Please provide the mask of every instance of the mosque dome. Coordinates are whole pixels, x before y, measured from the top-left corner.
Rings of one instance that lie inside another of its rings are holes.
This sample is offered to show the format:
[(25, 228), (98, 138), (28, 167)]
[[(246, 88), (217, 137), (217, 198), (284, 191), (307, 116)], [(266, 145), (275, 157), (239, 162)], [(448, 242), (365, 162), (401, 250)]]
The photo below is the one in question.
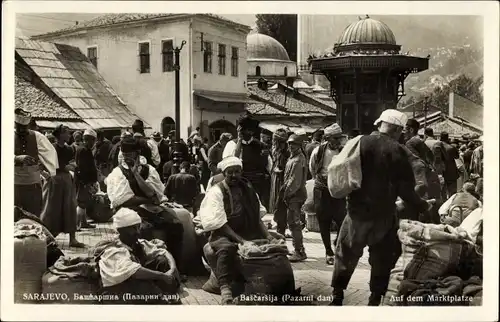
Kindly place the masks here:
[(266, 60), (273, 60), (290, 61), (288, 54), (285, 48), (275, 39), (269, 36), (263, 34), (257, 33), (252, 33), (247, 36), (247, 59), (252, 60), (257, 60), (261, 59)]
[(339, 46), (344, 46), (356, 44), (371, 44), (392, 45), (396, 45), (396, 39), (392, 31), (385, 23), (371, 18), (367, 14), (366, 18), (363, 18), (351, 24), (345, 29), (336, 45)]

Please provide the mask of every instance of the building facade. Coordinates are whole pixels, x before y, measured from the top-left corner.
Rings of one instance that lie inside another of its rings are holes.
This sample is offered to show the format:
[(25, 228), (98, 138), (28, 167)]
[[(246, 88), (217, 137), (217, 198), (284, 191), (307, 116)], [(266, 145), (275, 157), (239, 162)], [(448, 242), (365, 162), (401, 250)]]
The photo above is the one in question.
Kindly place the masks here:
[(71, 45), (80, 48), (94, 64), (99, 72), (137, 114), (151, 125), (153, 131), (161, 131), (165, 135), (175, 127), (175, 73), (174, 48), (180, 47), (182, 42), (186, 42), (180, 53), (180, 129), (181, 137), (187, 137), (192, 129), (200, 127), (205, 137), (211, 129), (225, 130), (234, 128), (235, 121), (244, 111), (244, 106), (247, 101), (246, 82), (246, 37), (251, 28), (223, 18), (206, 14), (107, 14), (66, 29), (33, 37), (35, 39)]

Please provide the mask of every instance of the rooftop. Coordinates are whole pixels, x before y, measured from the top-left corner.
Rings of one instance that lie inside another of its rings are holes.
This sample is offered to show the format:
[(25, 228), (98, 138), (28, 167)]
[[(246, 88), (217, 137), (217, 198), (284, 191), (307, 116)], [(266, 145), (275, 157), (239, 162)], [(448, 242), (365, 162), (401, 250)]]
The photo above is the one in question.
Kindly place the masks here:
[(139, 117), (132, 112), (105, 81), (94, 66), (78, 48), (66, 45), (28, 40), (16, 39), (16, 60), (27, 67), (56, 95), (75, 113), (94, 129), (112, 129), (129, 127)]
[[(270, 103), (281, 108), (288, 113), (292, 114), (296, 114), (299, 116), (332, 116), (336, 115), (333, 111), (329, 111), (309, 103), (304, 102), (294, 97), (294, 93), (292, 92), (288, 93), (285, 98), (285, 93), (278, 89), (276, 90), (268, 90), (266, 91), (261, 89), (256, 85), (249, 85), (247, 90), (251, 93), (251, 98), (263, 102)], [(326, 104), (322, 103), (326, 108)]]
[(358, 21), (353, 23), (346, 27), (338, 41), (337, 45), (342, 46), (354, 44), (382, 44), (397, 45), (395, 37), (391, 29), (383, 22), (373, 19), (366, 15), (366, 17), (362, 18)]
[(262, 59), (273, 60), (290, 61), (288, 54), (285, 48), (275, 39), (269, 36), (262, 34), (258, 33), (254, 33), (247, 36), (247, 60), (257, 60)]
[(153, 21), (164, 20), (176, 18), (199, 16), (218, 21), (227, 23), (237, 28), (249, 31), (250, 27), (219, 16), (214, 14), (169, 14), (165, 13), (157, 14), (129, 13), (114, 13), (112, 14), (105, 14), (96, 18), (81, 22), (70, 27), (47, 33), (34, 36), (31, 39), (37, 39), (48, 38), (54, 36), (58, 36), (74, 32), (97, 28), (129, 24), (127, 23), (143, 22), (148, 20)]
[(15, 77), (15, 108), (21, 108), (29, 111), (35, 120), (46, 119), (66, 119), (81, 120), (81, 118), (74, 112), (70, 109), (63, 106), (50, 97), (43, 91), (21, 77), (17, 75)]

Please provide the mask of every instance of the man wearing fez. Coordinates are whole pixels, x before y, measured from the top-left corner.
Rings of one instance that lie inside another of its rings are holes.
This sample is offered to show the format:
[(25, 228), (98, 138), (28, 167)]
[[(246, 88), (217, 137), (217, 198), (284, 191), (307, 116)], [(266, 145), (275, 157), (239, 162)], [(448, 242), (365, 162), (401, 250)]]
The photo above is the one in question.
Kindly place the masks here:
[(14, 164), (14, 204), (38, 217), (40, 216), (42, 208), (42, 176), (46, 179), (55, 175), (58, 167), (58, 157), (55, 148), (51, 143), (46, 136), (36, 131), (30, 130), (29, 126), (32, 119), (30, 113), (22, 109), (18, 108), (14, 111), (15, 117), (15, 134), (14, 151), (15, 155)]
[(272, 160), (269, 152), (255, 136), (258, 131), (259, 121), (254, 119), (249, 116), (244, 116), (239, 120), (237, 129), (238, 133), (238, 138), (227, 143), (223, 153), (223, 159), (229, 156), (236, 156), (242, 160), (243, 168), (242, 176), (249, 181), (258, 194), (264, 205), (268, 206), (269, 196), (270, 175), (272, 167)]

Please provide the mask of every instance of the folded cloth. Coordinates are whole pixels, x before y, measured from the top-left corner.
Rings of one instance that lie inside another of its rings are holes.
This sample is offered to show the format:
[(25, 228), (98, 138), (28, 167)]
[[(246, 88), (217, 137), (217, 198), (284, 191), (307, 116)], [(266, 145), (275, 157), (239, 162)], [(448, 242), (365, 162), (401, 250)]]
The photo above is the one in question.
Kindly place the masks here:
[(463, 229), (441, 224), (438, 225), (434, 224), (425, 224), (418, 221), (406, 220), (400, 220), (398, 232), (398, 236), (402, 244), (407, 245), (420, 245), (431, 244), (436, 242), (451, 241), (463, 241), (461, 240), (472, 242), (468, 237), (467, 233)]
[(83, 256), (73, 257), (65, 257), (61, 256), (54, 264), (49, 270), (53, 275), (63, 276), (69, 279), (81, 278), (94, 279), (99, 279), (99, 274), (96, 261), (95, 261), (94, 257)]
[(474, 296), (478, 293), (483, 290), (482, 283), (482, 279), (477, 276), (473, 276), (464, 282), (464, 286), (462, 294), (465, 296)]
[(253, 244), (244, 244), (238, 246), (238, 253), (242, 259), (260, 259), (269, 258), (278, 255), (288, 254), (288, 249), (286, 243), (282, 240), (276, 240), (270, 241), (266, 239), (261, 239), (257, 240), (252, 240)]
[(14, 227), (14, 237), (17, 238), (36, 237), (40, 239), (41, 240), (46, 241), (47, 237), (43, 231), (42, 227), (38, 225), (32, 224), (15, 224)]
[(443, 279), (419, 280), (403, 280), (399, 287), (399, 295), (403, 297), (403, 305), (464, 305), (458, 301), (450, 300), (450, 297), (462, 295), (462, 291), (464, 284), (463, 280), (456, 276), (449, 276)]

